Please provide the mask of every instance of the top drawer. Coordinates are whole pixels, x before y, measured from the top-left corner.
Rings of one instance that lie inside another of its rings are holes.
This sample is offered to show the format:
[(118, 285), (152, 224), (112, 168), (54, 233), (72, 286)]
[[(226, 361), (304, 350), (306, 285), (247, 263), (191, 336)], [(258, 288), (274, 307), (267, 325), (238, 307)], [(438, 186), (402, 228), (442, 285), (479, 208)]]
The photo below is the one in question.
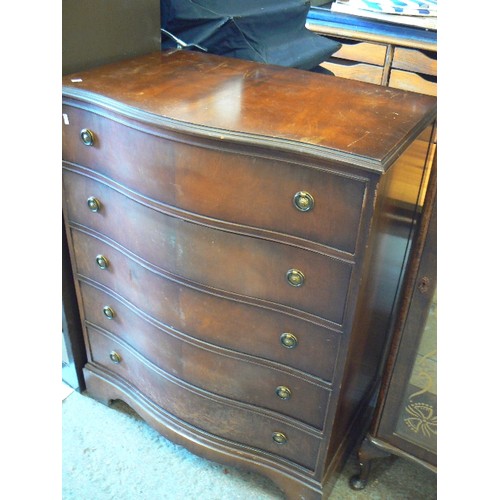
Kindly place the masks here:
[[(63, 159), (88, 167), (147, 197), (190, 212), (229, 222), (286, 234), (327, 245), (352, 254), (355, 252), (366, 188), (366, 181), (296, 164), (182, 143), (151, 135), (89, 112), (65, 106), (64, 111), (67, 125), (63, 126)], [(83, 144), (79, 134), (82, 129), (91, 129), (95, 143), (90, 147)], [(296, 193), (308, 193), (295, 199)]]

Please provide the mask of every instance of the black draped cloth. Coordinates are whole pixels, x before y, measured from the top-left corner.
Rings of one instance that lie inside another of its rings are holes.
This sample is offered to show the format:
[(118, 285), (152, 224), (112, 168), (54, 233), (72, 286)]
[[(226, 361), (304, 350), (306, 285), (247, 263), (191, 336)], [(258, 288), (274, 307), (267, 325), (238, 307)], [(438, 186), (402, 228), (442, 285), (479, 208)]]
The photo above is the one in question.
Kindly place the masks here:
[(339, 43), (311, 32), (305, 26), (307, 15), (310, 5), (309, 0), (280, 0), (272, 2), (268, 0), (161, 0), (162, 50), (178, 47), (183, 47), (195, 50), (204, 50), (209, 53), (266, 63), (315, 71), (319, 64), (341, 47)]

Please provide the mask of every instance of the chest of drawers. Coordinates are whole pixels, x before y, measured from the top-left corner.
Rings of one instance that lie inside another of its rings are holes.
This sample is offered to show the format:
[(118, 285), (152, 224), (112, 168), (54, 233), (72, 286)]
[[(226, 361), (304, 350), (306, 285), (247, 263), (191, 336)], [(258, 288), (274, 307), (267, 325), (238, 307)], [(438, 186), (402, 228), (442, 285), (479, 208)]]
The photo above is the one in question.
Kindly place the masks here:
[(183, 51), (152, 54), (64, 77), (63, 86), (63, 210), (88, 359), (84, 371), (88, 394), (105, 403), (117, 398), (126, 402), (163, 435), (205, 457), (259, 471), (274, 480), (290, 498), (325, 499), (345, 459), (366, 425), (391, 327), (392, 315), (420, 207), (422, 183), (426, 176), (428, 150), (421, 150), (435, 119), (436, 103), (432, 97), (295, 70)]

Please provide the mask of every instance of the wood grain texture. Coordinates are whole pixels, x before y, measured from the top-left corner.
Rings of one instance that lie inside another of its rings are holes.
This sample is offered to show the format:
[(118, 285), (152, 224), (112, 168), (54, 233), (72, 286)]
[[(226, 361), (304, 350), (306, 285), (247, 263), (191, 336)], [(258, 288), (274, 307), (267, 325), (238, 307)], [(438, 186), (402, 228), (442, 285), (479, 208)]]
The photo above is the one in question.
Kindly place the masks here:
[(329, 60), (322, 63), (321, 66), (334, 73), (336, 77), (354, 80), (378, 85), (382, 84), (383, 67), (359, 62), (346, 61), (341, 59), (331, 58)]
[[(186, 220), (168, 216), (134, 201), (87, 177), (67, 172), (63, 179), (66, 193), (69, 221), (90, 227), (166, 272), (207, 286), (245, 296), (258, 298), (274, 303), (280, 303), (295, 309), (307, 311), (338, 324), (342, 324), (352, 267), (349, 263), (297, 248), (205, 227)], [(107, 210), (97, 217), (90, 217), (86, 202), (91, 195), (101, 199)], [(305, 274), (305, 281), (301, 287), (290, 286), (286, 278), (287, 270), (296, 268)], [(122, 217), (126, 212), (128, 221), (125, 226), (122, 222)]]
[(423, 92), (432, 96), (437, 96), (437, 82), (435, 78), (429, 77), (427, 78), (423, 75), (413, 72), (405, 71), (397, 69), (392, 69), (390, 74), (389, 85), (395, 88), (416, 92)]
[(399, 47), (395, 47), (392, 66), (398, 69), (430, 75), (437, 76), (437, 57), (436, 53), (421, 51), (415, 49), (411, 49)]
[[(368, 424), (370, 400), (377, 390), (397, 300), (419, 211), (432, 135), (426, 130), (435, 121), (436, 105), (434, 98), (342, 79), (203, 54), (175, 51), (150, 55), (66, 77), (63, 86), (63, 210), (88, 357), (85, 373), (89, 393), (98, 399), (123, 398), (163, 434), (205, 456), (228, 463), (249, 465), (270, 476), (290, 498), (326, 499), (343, 462)], [(311, 212), (299, 213), (290, 199), (299, 190), (311, 191), (316, 204)], [(290, 286), (284, 275), (293, 268), (305, 273), (305, 282), (301, 287)], [(95, 137), (91, 147), (80, 143), (80, 129), (90, 128)], [(274, 391), (279, 384), (292, 390), (292, 399), (279, 401)], [(282, 342), (283, 332), (294, 336), (298, 343), (289, 349)], [(102, 254), (109, 261), (105, 270), (97, 267), (96, 256)], [(88, 197), (99, 199), (99, 211), (88, 210)], [(278, 431), (286, 435), (287, 443), (277, 444), (271, 437)], [(103, 306), (114, 309), (112, 321), (103, 316)], [(120, 363), (111, 361), (110, 351), (119, 353)]]
[[(110, 295), (82, 283), (82, 294), (87, 324), (96, 327), (120, 339), (162, 370), (193, 385), (213, 393), (277, 412), (282, 415), (286, 415), (322, 430), (324, 417), (330, 393), (327, 385), (303, 374), (294, 374), (249, 356), (242, 356), (217, 346), (193, 340), (184, 335), (178, 335), (170, 328), (161, 328), (141, 316)], [(275, 392), (278, 386), (284, 386), (291, 390), (291, 397), (287, 400), (280, 399)], [(103, 307), (111, 307), (115, 316), (109, 320), (103, 313)]]
[[(169, 376), (148, 362), (143, 356), (124, 344), (92, 328), (88, 328), (92, 350), (93, 362), (119, 375), (134, 386), (149, 399), (181, 420), (194, 426), (203, 431), (289, 459), (303, 467), (313, 470), (315, 466), (320, 440), (319, 436), (306, 431), (270, 415), (255, 411), (247, 405), (235, 404), (230, 400), (220, 397), (216, 397), (184, 382)], [(285, 445), (276, 444), (271, 437), (275, 431), (283, 432), (289, 439)], [(112, 351), (119, 352), (122, 360), (118, 365), (112, 362), (108, 354)]]
[[(102, 241), (79, 231), (72, 230), (72, 238), (78, 250), (77, 274), (118, 294), (122, 299), (138, 308), (151, 320), (194, 338), (236, 351), (281, 363), (281, 369), (291, 367), (331, 381), (336, 365), (341, 334), (290, 314), (271, 309), (261, 304), (243, 300), (229, 295), (215, 294), (213, 290), (205, 289), (171, 279), (135, 260)], [(112, 265), (106, 272), (102, 272), (95, 264), (94, 256), (104, 249)], [(298, 340), (298, 346), (290, 350), (280, 344), (281, 333), (291, 332)], [(316, 360), (312, 365), (310, 359)]]
[(385, 62), (387, 47), (387, 45), (355, 40), (343, 39), (335, 39), (340, 42), (342, 45), (340, 49), (334, 53), (334, 57), (351, 61), (361, 62), (379, 66), (383, 66)]
[(99, 98), (103, 105), (110, 107), (129, 107), (182, 123), (195, 125), (220, 131), (221, 140), (230, 133), (257, 136), (321, 147), (341, 153), (346, 157), (358, 156), (372, 161), (374, 168), (385, 170), (387, 159), (401, 150), (410, 135), (416, 133), (415, 124), (432, 120), (436, 113), (434, 99), (422, 95), (410, 97), (404, 92), (394, 89), (365, 85), (299, 70), (259, 64), (186, 51), (155, 53), (91, 71), (66, 76), (63, 80), (63, 91), (66, 95), (88, 100)]
[[(222, 150), (220, 145), (213, 149), (169, 139), (134, 128), (134, 123), (123, 124), (90, 112), (65, 106), (62, 111), (68, 115), (69, 125), (63, 128), (63, 156), (67, 161), (88, 167), (103, 176), (161, 203), (204, 216), (284, 233), (315, 241), (349, 253), (355, 252), (362, 208), (365, 202), (366, 179), (334, 170), (334, 164), (328, 176), (322, 168), (262, 157), (254, 154)], [(314, 208), (309, 212), (300, 212), (294, 207), (293, 198), (298, 191), (308, 191), (314, 197)], [(97, 138), (94, 147), (86, 147), (78, 137), (82, 128), (90, 128)]]

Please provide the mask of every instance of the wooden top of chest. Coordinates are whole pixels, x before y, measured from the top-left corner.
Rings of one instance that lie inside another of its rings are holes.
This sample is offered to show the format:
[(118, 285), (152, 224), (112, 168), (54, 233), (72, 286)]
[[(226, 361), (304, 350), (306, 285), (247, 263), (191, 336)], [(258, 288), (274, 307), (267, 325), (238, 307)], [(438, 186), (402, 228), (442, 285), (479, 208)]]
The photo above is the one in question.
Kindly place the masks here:
[(330, 159), (348, 162), (373, 171), (384, 172), (404, 150), (407, 144), (436, 118), (436, 98), (425, 95), (299, 70), (183, 50), (174, 50), (155, 53), (65, 76), (63, 80), (63, 95), (68, 99), (94, 104), (127, 117), (168, 129), (228, 141), (258, 145)]

